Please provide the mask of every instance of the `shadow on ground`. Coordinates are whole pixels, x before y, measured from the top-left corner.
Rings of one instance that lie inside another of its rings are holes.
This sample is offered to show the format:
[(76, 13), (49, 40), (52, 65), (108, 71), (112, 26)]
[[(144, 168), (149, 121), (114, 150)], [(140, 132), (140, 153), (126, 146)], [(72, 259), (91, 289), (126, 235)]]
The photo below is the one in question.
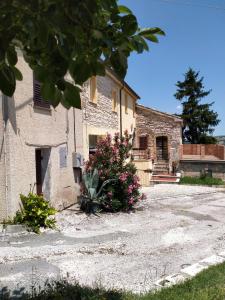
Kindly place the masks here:
[(56, 282), (52, 284), (47, 283), (43, 290), (32, 289), (31, 286), (31, 292), (29, 293), (25, 291), (25, 288), (21, 288), (10, 291), (7, 287), (3, 287), (0, 291), (0, 300), (13, 300), (17, 299), (26, 300), (30, 299), (43, 300), (103, 300), (124, 300), (124, 293), (121, 291), (108, 291), (98, 287), (95, 288), (83, 287), (76, 283), (72, 285), (64, 281), (62, 282)]

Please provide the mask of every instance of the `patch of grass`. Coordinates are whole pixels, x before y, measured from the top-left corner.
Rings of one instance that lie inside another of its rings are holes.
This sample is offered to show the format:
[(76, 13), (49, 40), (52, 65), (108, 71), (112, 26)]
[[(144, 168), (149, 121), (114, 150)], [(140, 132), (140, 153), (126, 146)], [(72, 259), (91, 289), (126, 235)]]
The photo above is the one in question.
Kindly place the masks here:
[[(219, 265), (208, 268), (210, 269), (205, 270), (192, 279), (188, 280), (181, 284), (169, 288), (165, 288), (154, 293), (148, 293), (140, 296), (119, 291), (114, 290), (108, 291), (101, 288), (96, 288), (92, 289), (87, 287), (83, 287), (76, 283), (72, 285), (65, 282), (58, 282), (52, 285), (47, 285), (45, 290), (38, 293), (33, 292), (33, 295), (24, 295), (18, 299), (53, 300), (225, 300), (225, 263)], [(15, 299), (9, 296), (5, 290), (5, 295), (0, 293), (0, 300)]]
[(206, 185), (225, 185), (225, 183), (222, 179), (209, 177), (189, 177), (187, 176), (180, 179), (180, 184), (189, 184)]

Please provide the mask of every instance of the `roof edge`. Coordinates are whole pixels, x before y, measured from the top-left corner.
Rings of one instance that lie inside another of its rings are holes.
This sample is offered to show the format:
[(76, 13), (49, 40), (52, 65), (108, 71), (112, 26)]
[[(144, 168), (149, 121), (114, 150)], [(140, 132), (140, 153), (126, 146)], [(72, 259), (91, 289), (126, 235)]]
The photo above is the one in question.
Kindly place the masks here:
[(137, 103), (137, 107), (141, 109), (153, 112), (157, 114), (169, 117), (174, 119), (178, 119), (176, 120), (179, 121), (183, 123), (183, 122), (182, 118), (175, 115), (171, 114), (156, 110), (152, 108), (148, 107), (138, 104)]
[(127, 88), (130, 92), (134, 96), (138, 99), (140, 99), (140, 96), (129, 86), (127, 82), (119, 77), (114, 70), (113, 70), (108, 67), (106, 67), (106, 71), (112, 75), (117, 80), (121, 83), (121, 86), (123, 86)]

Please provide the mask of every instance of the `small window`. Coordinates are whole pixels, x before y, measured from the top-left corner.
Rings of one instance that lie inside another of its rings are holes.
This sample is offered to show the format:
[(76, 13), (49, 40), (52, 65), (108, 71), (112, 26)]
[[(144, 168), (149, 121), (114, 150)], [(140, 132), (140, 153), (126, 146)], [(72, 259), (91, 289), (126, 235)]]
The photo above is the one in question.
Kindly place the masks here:
[(41, 93), (41, 85), (39, 81), (34, 78), (36, 77), (33, 77), (33, 101), (35, 106), (38, 107), (46, 108), (50, 108), (50, 106), (49, 102), (48, 102), (42, 98)]
[(112, 110), (113, 112), (117, 112), (117, 94), (116, 90), (113, 90), (112, 93)]
[(96, 151), (97, 145), (100, 140), (105, 138), (105, 135), (89, 135), (89, 154), (94, 154)]
[(92, 76), (90, 80), (90, 101), (94, 103), (97, 103), (97, 78), (96, 76)]
[(128, 114), (128, 97), (126, 93), (125, 96), (125, 113)]
[(139, 148), (142, 150), (146, 150), (148, 147), (148, 137), (146, 136), (143, 136), (139, 137)]
[(133, 117), (135, 117), (136, 109), (136, 100), (133, 100)]

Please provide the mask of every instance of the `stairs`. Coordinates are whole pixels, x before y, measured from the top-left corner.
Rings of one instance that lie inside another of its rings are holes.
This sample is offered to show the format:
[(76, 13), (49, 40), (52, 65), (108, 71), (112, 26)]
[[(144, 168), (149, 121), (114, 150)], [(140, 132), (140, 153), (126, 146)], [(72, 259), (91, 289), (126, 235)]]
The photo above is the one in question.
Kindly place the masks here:
[(150, 181), (150, 183), (154, 184), (165, 183), (177, 183), (180, 181), (180, 177), (170, 174), (169, 169), (169, 162), (167, 161), (161, 160), (154, 163), (154, 164), (152, 177)]
[(154, 163), (153, 171), (153, 175), (157, 175), (161, 174), (168, 175), (169, 173), (169, 162), (167, 161), (162, 160), (160, 161), (156, 161), (158, 162)]

